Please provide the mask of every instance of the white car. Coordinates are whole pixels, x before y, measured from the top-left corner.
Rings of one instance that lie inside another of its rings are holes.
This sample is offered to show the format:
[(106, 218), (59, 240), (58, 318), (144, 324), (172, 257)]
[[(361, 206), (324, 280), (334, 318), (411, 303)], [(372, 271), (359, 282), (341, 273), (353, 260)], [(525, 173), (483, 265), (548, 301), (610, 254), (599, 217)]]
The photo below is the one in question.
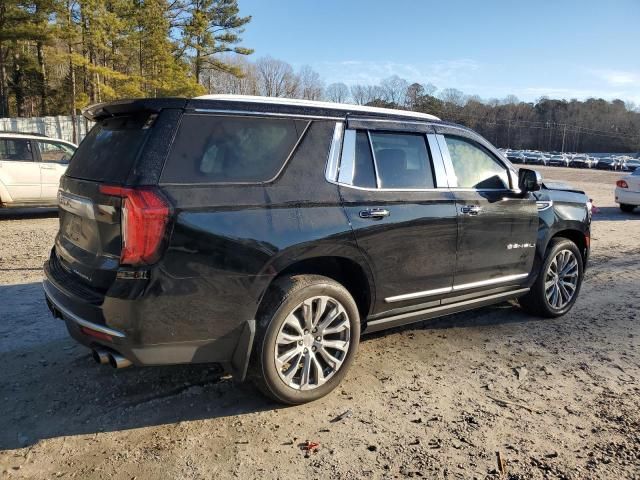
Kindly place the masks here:
[(636, 169), (633, 173), (624, 177), (616, 182), (615, 197), (615, 202), (619, 204), (620, 208), (623, 212), (632, 212), (636, 207), (640, 206), (640, 169)]
[(70, 158), (78, 147), (72, 143), (36, 134), (26, 134), (11, 132), (0, 132), (0, 207), (53, 206), (57, 204), (57, 193), (61, 176), (65, 173)]

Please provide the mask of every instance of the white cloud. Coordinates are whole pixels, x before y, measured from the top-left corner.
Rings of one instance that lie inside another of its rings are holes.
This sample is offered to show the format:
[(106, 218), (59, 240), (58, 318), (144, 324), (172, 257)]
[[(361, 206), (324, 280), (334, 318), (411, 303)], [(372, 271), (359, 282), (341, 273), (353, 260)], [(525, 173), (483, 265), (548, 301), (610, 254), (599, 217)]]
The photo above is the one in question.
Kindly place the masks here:
[(598, 70), (591, 70), (590, 73), (599, 79), (605, 82), (611, 86), (627, 86), (635, 84), (636, 85), (640, 84), (640, 73), (638, 72), (606, 69), (600, 69)]
[(468, 81), (473, 77), (473, 73), (481, 68), (477, 62), (467, 59), (458, 59), (447, 61), (440, 61), (424, 65), (401, 63), (390, 61), (368, 61), (350, 60), (334, 62), (324, 62), (312, 63), (312, 67), (321, 73), (328, 83), (337, 82), (343, 82), (347, 84), (378, 84), (383, 79), (393, 75), (397, 75), (410, 81), (418, 81), (422, 83), (432, 83), (441, 88), (445, 88), (453, 84), (458, 84)]

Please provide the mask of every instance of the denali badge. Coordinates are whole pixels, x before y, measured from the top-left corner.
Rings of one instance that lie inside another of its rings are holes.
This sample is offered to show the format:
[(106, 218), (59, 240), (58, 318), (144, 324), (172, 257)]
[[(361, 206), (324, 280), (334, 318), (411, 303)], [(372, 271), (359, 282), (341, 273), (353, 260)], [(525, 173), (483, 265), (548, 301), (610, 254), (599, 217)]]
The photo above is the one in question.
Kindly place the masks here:
[(513, 244), (509, 244), (507, 245), (507, 249), (512, 250), (512, 249), (529, 248), (534, 248), (536, 244), (532, 243), (525, 243), (521, 244), (515, 243)]

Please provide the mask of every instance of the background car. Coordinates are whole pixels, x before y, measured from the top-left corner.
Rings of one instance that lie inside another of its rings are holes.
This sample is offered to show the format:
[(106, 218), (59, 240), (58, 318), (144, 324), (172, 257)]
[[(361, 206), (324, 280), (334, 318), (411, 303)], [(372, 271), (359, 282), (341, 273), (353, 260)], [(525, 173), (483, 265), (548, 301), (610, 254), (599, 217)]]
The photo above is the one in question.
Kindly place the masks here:
[(636, 207), (640, 206), (640, 169), (636, 169), (631, 175), (627, 175), (616, 182), (615, 197), (615, 202), (619, 204), (620, 208), (623, 212), (632, 212)]
[(548, 162), (548, 165), (567, 167), (568, 167), (570, 162), (568, 158), (564, 155), (560, 154), (550, 155)]
[(26, 134), (15, 132), (0, 132), (0, 207), (53, 206), (57, 205), (57, 195), (60, 179), (65, 172), (70, 159), (77, 148), (75, 144), (62, 140), (49, 138), (39, 134)]
[(514, 163), (525, 163), (525, 157), (523, 153), (518, 151), (510, 151), (507, 155), (507, 159)]
[(585, 154), (578, 154), (573, 156), (570, 162), (570, 166), (577, 168), (591, 168), (595, 162), (593, 162), (592, 158)]
[(620, 169), (620, 164), (619, 160), (613, 157), (609, 156), (599, 158), (595, 168), (605, 170), (616, 170)]
[(525, 159), (525, 163), (530, 164), (544, 165), (546, 166), (548, 162), (548, 157), (540, 152), (526, 152), (524, 155)]
[(631, 158), (633, 159), (630, 159), (625, 161), (623, 166), (623, 170), (630, 171), (635, 171), (640, 168), (640, 160)]

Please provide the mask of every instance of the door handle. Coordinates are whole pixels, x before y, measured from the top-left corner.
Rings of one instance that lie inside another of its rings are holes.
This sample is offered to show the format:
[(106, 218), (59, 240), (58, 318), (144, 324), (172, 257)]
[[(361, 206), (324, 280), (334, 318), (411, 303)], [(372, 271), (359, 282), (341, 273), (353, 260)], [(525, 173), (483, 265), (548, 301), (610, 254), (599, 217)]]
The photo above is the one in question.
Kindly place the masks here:
[(363, 210), (359, 212), (359, 216), (364, 219), (377, 219), (375, 220), (381, 219), (390, 215), (390, 213), (387, 209), (375, 208), (373, 209), (369, 209)]
[(40, 165), (41, 169), (51, 169), (51, 170), (55, 169), (55, 166), (43, 164)]
[(482, 211), (482, 207), (481, 207), (477, 205), (466, 205), (461, 207), (461, 212), (466, 215), (475, 216), (476, 216)]

